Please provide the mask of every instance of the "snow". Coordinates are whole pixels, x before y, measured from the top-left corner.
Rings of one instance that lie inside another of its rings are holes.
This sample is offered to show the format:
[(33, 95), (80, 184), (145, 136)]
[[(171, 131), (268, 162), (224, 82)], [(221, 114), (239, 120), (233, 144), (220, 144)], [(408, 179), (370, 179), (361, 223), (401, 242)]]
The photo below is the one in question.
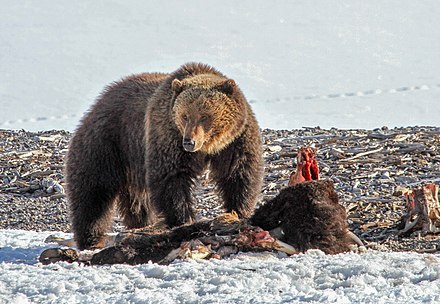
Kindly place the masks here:
[[(290, 257), (277, 256), (273, 254), (240, 254), (228, 260), (196, 261), (180, 261), (167, 266), (148, 264), (136, 266), (121, 265), (88, 267), (76, 264), (60, 263), (44, 266), (37, 262), (38, 255), (44, 249), (55, 245), (43, 243), (49, 232), (33, 232), (18, 230), (0, 230), (0, 303), (189, 303), (297, 303), (301, 302), (318, 303), (438, 303), (440, 299), (440, 257), (436, 255), (409, 253), (384, 253), (371, 251), (361, 254), (348, 253), (331, 256), (317, 250)], [(72, 235), (59, 233), (60, 236), (68, 237)]]
[(312, 126), (347, 128), (374, 128), (383, 126), (438, 125), (440, 82), (439, 70), (440, 64), (440, 7), (435, 0), (416, 2), (408, 0), (372, 1), (353, 0), (243, 1), (224, 0), (221, 4), (211, 1), (129, 1), (43, 0), (36, 2), (23, 0), (3, 6), (0, 15), (0, 71), (0, 128), (24, 128), (30, 130), (64, 129), (73, 130), (84, 112), (92, 103), (104, 86), (128, 74), (150, 71), (173, 71), (185, 62), (198, 61), (210, 64), (236, 80), (249, 99), (263, 128), (288, 129)]
[[(105, 85), (128, 74), (150, 71), (173, 71), (185, 62), (198, 61), (210, 64), (237, 81), (249, 100), (263, 128), (288, 129), (310, 126), (369, 129), (383, 126), (438, 125), (440, 82), (440, 7), (437, 1), (382, 0), (339, 0), (257, 1), (253, 0), (193, 1), (112, 1), (22, 0), (2, 4), (0, 20), (0, 128), (36, 130), (60, 129), (73, 130), (81, 117)], [(50, 233), (0, 230), (0, 303), (119, 303), (123, 302), (138, 303), (295, 303), (299, 302), (326, 303), (437, 303), (440, 299), (440, 260), (438, 255), (422, 255), (414, 253), (387, 253), (373, 252), (327, 256), (317, 251), (290, 257), (242, 254), (230, 260), (203, 262), (185, 261), (166, 266), (157, 265), (88, 267), (63, 263), (45, 266), (37, 263), (38, 254), (50, 245), (43, 242)]]

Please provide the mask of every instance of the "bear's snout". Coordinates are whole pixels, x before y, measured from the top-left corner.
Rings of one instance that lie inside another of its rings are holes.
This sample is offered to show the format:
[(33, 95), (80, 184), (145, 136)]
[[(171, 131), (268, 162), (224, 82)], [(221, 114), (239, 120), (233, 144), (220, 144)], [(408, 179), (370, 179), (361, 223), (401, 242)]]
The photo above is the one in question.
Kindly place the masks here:
[(182, 142), (184, 150), (188, 152), (194, 152), (195, 150), (195, 141), (190, 138), (183, 138), (183, 142)]

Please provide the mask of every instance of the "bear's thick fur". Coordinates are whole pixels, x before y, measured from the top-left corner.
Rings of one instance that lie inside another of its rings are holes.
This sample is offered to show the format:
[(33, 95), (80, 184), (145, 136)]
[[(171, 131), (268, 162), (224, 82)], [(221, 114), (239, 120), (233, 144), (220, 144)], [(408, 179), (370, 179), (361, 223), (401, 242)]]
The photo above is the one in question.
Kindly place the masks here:
[(211, 179), (215, 182), (226, 211), (235, 211), (242, 217), (250, 217), (261, 189), (263, 168), (261, 135), (257, 121), (247, 101), (235, 82), (208, 65), (191, 63), (183, 66), (171, 74), (149, 73), (131, 76), (114, 83), (107, 87), (83, 119), (70, 142), (66, 165), (67, 196), (70, 203), (73, 232), (79, 249), (103, 247), (103, 237), (112, 223), (114, 206), (118, 209), (127, 228), (137, 228), (152, 224), (158, 215), (162, 215), (170, 227), (193, 222), (194, 216), (192, 190), (196, 178), (209, 166)]

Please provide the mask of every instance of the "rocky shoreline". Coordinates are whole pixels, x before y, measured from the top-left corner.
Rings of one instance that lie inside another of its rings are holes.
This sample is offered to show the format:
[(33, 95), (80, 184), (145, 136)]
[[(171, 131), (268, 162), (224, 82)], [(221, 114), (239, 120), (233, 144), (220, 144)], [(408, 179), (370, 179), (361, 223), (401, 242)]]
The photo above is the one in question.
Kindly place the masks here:
[[(384, 127), (373, 130), (353, 130), (306, 128), (295, 130), (263, 130), (265, 167), (265, 175), (260, 204), (278, 194), (279, 190), (287, 186), (290, 173), (295, 169), (294, 160), (299, 147), (312, 146), (318, 148), (317, 160), (321, 169), (321, 178), (333, 180), (339, 196), (339, 201), (347, 210), (350, 229), (362, 239), (368, 248), (384, 251), (403, 251), (436, 252), (440, 251), (440, 235), (430, 235), (424, 236), (417, 232), (405, 237), (396, 237), (397, 227), (405, 210), (405, 202), (399, 190), (402, 187), (409, 188), (421, 186), (427, 183), (440, 184), (440, 127), (410, 127), (389, 129)], [(63, 166), (64, 159), (71, 134), (65, 131), (50, 131), (34, 133), (23, 131), (0, 130), (0, 229), (19, 229), (39, 231), (70, 231), (67, 202), (63, 190), (64, 183)], [(203, 180), (198, 185), (196, 194), (198, 215), (202, 217), (212, 217), (222, 212), (211, 184)], [(122, 227), (116, 222), (114, 229), (119, 231)]]

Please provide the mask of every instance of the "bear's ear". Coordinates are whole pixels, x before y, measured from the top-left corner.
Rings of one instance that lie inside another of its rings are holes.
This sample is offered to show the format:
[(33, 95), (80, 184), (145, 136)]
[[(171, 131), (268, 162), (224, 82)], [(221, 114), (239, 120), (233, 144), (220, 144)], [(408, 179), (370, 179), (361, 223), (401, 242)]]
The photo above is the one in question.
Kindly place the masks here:
[(173, 91), (176, 93), (174, 94), (179, 94), (182, 90), (183, 89), (183, 85), (181, 81), (178, 79), (174, 79), (172, 82), (171, 86)]
[(218, 89), (222, 92), (228, 95), (232, 95), (236, 87), (236, 85), (235, 81), (231, 79), (228, 79), (223, 82), (223, 83), (218, 86)]

